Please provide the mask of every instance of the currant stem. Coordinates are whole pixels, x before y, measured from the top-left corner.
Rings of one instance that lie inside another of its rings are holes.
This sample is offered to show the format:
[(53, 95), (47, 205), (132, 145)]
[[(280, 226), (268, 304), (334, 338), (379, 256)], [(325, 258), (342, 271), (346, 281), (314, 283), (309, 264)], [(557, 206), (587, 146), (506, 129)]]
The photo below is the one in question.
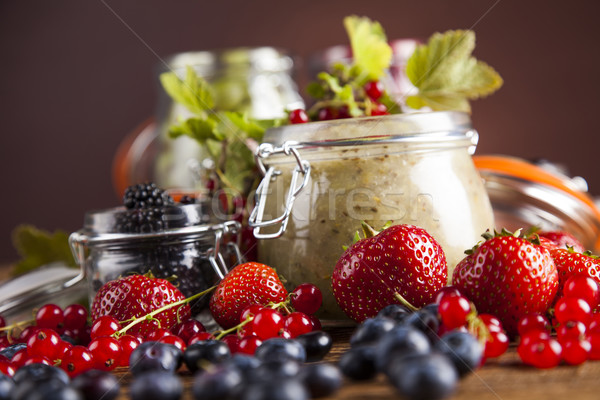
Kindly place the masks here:
[(410, 310), (413, 311), (418, 311), (418, 308), (414, 306), (410, 303), (401, 295), (397, 292), (396, 293), (395, 291), (394, 296), (399, 302)]
[(226, 330), (219, 331), (219, 332), (215, 337), (216, 341), (221, 339), (228, 334), (238, 330), (246, 325), (252, 321), (253, 321), (254, 317), (253, 316), (249, 316), (246, 320), (243, 321), (239, 324), (233, 327)]
[(136, 318), (126, 326), (113, 334), (113, 336), (117, 338), (121, 336), (131, 328), (136, 325), (146, 320), (155, 320), (154, 316), (162, 312), (170, 309), (174, 307), (186, 304), (210, 292), (216, 288), (216, 285), (199, 293), (193, 295), (185, 299), (172, 303), (168, 304), (141, 317)]

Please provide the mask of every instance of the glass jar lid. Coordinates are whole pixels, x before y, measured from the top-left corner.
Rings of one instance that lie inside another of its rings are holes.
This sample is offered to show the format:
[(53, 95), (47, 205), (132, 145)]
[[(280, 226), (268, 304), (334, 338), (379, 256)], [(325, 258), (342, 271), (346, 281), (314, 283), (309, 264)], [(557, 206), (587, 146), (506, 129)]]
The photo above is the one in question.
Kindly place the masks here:
[(422, 143), (455, 143), (468, 146), (476, 144), (477, 137), (468, 114), (461, 112), (424, 112), (420, 113), (398, 114), (384, 116), (353, 118), (290, 125), (269, 129), (265, 134), (263, 141), (275, 146), (279, 146), (292, 142), (304, 147), (333, 146), (338, 146), (390, 142)]

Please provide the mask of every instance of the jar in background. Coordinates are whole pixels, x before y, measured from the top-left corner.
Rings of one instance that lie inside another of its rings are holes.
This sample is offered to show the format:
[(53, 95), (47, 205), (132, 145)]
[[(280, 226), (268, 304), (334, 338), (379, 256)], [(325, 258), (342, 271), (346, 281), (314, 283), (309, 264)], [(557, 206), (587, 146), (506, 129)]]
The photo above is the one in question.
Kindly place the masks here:
[[(266, 120), (285, 117), (286, 110), (304, 107), (304, 103), (293, 80), (294, 64), (293, 58), (284, 50), (271, 47), (235, 48), (216, 51), (199, 51), (179, 53), (167, 58), (157, 69), (157, 75), (170, 71), (185, 79), (187, 65), (192, 67), (198, 75), (207, 80), (214, 90), (215, 107), (221, 110), (247, 112), (252, 118)], [(195, 193), (204, 191), (208, 176), (215, 164), (198, 142), (186, 136), (173, 139), (168, 136), (168, 127), (189, 117), (191, 113), (183, 105), (173, 102), (159, 83), (157, 89), (158, 97), (156, 118), (147, 122), (123, 141), (113, 162), (113, 180), (119, 195), (130, 185), (150, 181), (157, 183), (160, 187), (184, 189)]]
[[(175, 278), (171, 281), (187, 297), (209, 288), (218, 282), (241, 257), (231, 236), (239, 230), (239, 225), (236, 221), (218, 222), (212, 217), (207, 203), (184, 205), (170, 205), (165, 207), (162, 217), (163, 229), (146, 233), (120, 233), (119, 224), (128, 214), (137, 210), (127, 210), (122, 207), (90, 212), (86, 214), (83, 229), (70, 235), (70, 242), (75, 258), (82, 270), (82, 274), (87, 280), (90, 303), (102, 285), (109, 281), (131, 273), (142, 273), (151, 272), (156, 278)], [(197, 314), (203, 310), (208, 303), (208, 295), (191, 304), (193, 313)]]
[(521, 228), (527, 229), (533, 225), (545, 230), (564, 230), (578, 238), (585, 247), (593, 252), (600, 252), (600, 211), (592, 198), (587, 191), (587, 184), (582, 177), (570, 177), (551, 164), (539, 165), (519, 158), (501, 155), (482, 155), (474, 157), (475, 164), (484, 180), (484, 184), (489, 195), (495, 214), (496, 230), (506, 228), (512, 231)]
[(255, 227), (255, 236), (260, 239), (259, 260), (275, 268), (293, 286), (303, 282), (311, 282), (320, 287), (324, 296), (321, 318), (332, 321), (347, 319), (333, 298), (330, 280), (332, 271), (345, 246), (350, 245), (363, 220), (378, 229), (388, 222), (418, 225), (425, 229), (440, 243), (446, 254), (450, 277), (454, 267), (464, 256), (464, 251), (477, 243), (482, 233), (494, 226), (492, 209), (486, 191), (471, 158), (478, 137), (467, 114), (456, 112), (434, 112), (347, 119), (292, 125), (268, 130), (256, 157), (265, 176), (257, 191), (257, 204), (250, 218), (250, 224)]

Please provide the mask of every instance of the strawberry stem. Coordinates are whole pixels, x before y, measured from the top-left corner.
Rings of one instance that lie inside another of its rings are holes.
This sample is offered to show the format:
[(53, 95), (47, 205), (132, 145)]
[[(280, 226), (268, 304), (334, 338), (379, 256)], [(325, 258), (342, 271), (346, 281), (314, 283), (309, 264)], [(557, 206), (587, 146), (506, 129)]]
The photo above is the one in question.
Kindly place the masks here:
[(207, 289), (182, 300), (168, 304), (145, 315), (134, 319), (126, 326), (113, 334), (114, 337), (118, 338), (127, 332), (131, 328), (136, 325), (146, 320), (155, 320), (154, 316), (162, 312), (170, 309), (174, 307), (186, 304), (210, 292), (216, 288), (216, 286)]

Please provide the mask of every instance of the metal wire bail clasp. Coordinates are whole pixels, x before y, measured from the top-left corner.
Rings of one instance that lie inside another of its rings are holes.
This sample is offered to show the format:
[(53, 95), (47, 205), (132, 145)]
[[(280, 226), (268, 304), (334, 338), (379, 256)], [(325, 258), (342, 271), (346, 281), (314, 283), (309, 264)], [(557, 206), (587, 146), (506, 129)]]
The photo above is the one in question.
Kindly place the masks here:
[[(286, 142), (280, 147), (275, 147), (269, 143), (262, 143), (257, 150), (255, 157), (257, 165), (264, 176), (256, 191), (256, 204), (249, 217), (249, 225), (254, 228), (253, 233), (257, 239), (267, 239), (276, 238), (282, 236), (286, 229), (295, 199), (298, 195), (306, 186), (310, 177), (310, 165), (308, 161), (302, 159), (297, 149), (298, 145), (296, 142)], [(267, 169), (264, 164), (263, 160), (274, 154), (280, 154), (282, 153), (288, 156), (293, 155), (297, 164), (293, 171), (287, 196), (285, 200), (283, 213), (278, 217), (264, 221), (264, 212), (270, 184), (276, 180), (277, 176), (281, 175), (281, 171), (275, 169), (272, 166)], [(279, 225), (279, 229), (275, 232), (271, 233), (261, 233), (261, 228)], [(299, 181), (299, 174), (303, 174), (303, 179)]]

